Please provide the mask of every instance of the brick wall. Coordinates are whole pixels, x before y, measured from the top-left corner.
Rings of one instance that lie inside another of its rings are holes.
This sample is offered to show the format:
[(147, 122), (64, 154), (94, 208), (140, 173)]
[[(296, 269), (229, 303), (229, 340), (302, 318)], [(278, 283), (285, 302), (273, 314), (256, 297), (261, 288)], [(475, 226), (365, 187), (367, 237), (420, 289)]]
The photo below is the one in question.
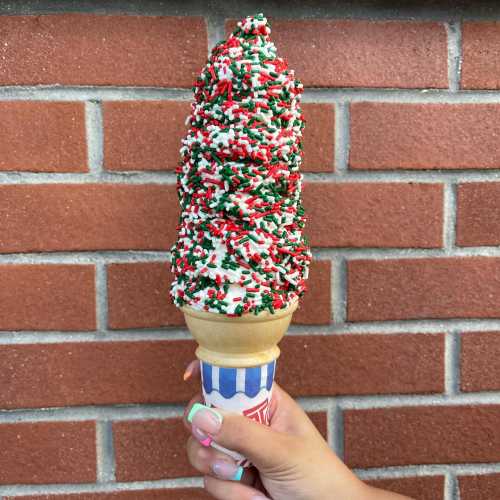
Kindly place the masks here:
[(293, 2), (284, 10), (271, 3), (206, 2), (116, 2), (104, 9), (99, 2), (23, 2), (0, 5), (0, 453), (0, 499), (61, 500), (203, 499), (200, 479), (186, 461), (180, 415), (195, 386), (181, 383), (182, 368), (193, 358), (194, 345), (167, 297), (170, 280), (167, 252), (174, 239), (178, 211), (174, 172), (194, 80), (210, 48), (239, 17), (261, 10), (271, 18), (275, 43), (305, 84), (305, 198), (314, 257), (309, 289), (283, 347), (277, 379), (298, 399), (339, 454), (367, 481), (426, 500), (486, 500), (500, 497), (500, 104), (500, 9), (477, 2), (474, 9), (426, 2), (407, 8), (388, 7), (389, 2), (371, 2), (371, 8), (352, 2)]

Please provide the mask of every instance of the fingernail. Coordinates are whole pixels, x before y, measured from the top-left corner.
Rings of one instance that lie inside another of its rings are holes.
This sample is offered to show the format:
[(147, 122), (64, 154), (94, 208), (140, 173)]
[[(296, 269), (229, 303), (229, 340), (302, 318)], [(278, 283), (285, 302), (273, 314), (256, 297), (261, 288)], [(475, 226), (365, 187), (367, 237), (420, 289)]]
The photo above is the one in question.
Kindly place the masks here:
[(250, 500), (269, 500), (268, 498), (260, 495), (256, 496), (255, 496)]
[(192, 428), (192, 433), (194, 436), (203, 446), (208, 447), (210, 446), (212, 442), (212, 438), (206, 434), (197, 427), (193, 425)]
[(187, 420), (201, 430), (201, 431), (212, 435), (217, 434), (220, 429), (223, 420), (222, 415), (210, 408), (199, 403), (195, 403), (188, 414)]
[(222, 479), (236, 481), (240, 481), (243, 474), (243, 468), (233, 463), (223, 460), (215, 460), (211, 467), (215, 475)]
[(190, 362), (185, 371), (183, 375), (183, 380), (186, 381), (192, 376), (195, 365), (197, 362), (198, 361), (194, 361)]

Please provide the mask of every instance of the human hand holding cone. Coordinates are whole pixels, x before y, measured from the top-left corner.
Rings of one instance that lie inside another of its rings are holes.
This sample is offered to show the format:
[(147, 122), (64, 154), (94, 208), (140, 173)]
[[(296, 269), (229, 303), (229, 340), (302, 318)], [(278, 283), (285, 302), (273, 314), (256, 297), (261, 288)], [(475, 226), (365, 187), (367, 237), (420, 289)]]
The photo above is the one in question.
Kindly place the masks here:
[(269, 38), (270, 28), (265, 16), (261, 14), (242, 20), (227, 40), (216, 45), (194, 88), (195, 100), (188, 122), (190, 128), (181, 148), (182, 160), (177, 170), (177, 184), (181, 210), (178, 240), (172, 248), (172, 267), (175, 276), (171, 291), (174, 302), (183, 311), (188, 327), (199, 344), (196, 354), (201, 362), (203, 393), (207, 404), (226, 410), (241, 413), (264, 424), (269, 423), (269, 404), (279, 348), (277, 344), (286, 332), (300, 296), (304, 293), (311, 254), (302, 232), (305, 220), (301, 197), (302, 177), (299, 170), (302, 154), (301, 138), (304, 124), (299, 102), (303, 88), (283, 59), (276, 56), (276, 48)]

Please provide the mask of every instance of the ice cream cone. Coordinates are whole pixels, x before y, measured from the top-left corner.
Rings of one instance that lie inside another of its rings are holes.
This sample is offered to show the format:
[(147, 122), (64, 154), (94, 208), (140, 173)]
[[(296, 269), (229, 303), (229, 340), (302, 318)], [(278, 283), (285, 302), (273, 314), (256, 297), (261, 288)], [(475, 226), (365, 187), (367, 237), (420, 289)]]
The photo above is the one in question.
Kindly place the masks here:
[[(298, 305), (296, 299), (289, 307), (273, 312), (263, 311), (258, 314), (248, 313), (236, 317), (200, 311), (187, 306), (181, 307), (189, 329), (199, 344), (196, 353), (201, 365), (202, 386), (205, 405), (244, 415), (262, 424), (269, 425), (269, 409), (276, 366), (276, 360), (280, 353), (278, 344), (288, 329), (292, 316)], [(234, 452), (228, 451), (241, 465), (248, 466), (249, 462), (243, 457)]]
[(305, 219), (301, 193), (302, 132), (304, 124), (300, 102), (303, 86), (285, 60), (279, 57), (270, 37), (271, 29), (265, 16), (259, 13), (241, 21), (227, 39), (215, 45), (207, 62), (194, 85), (194, 101), (191, 114), (186, 123), (190, 127), (182, 142), (180, 162), (177, 169), (177, 187), (181, 209), (177, 240), (170, 250), (174, 278), (171, 289), (171, 297), (184, 314), (187, 325), (198, 344), (196, 355), (200, 360), (203, 394), (207, 405), (242, 414), (264, 424), (269, 424), (269, 410), (277, 358), (280, 353), (278, 344), (288, 329), (293, 314), (306, 287), (311, 252), (304, 233)]
[(271, 362), (278, 358), (280, 352), (278, 344), (288, 329), (293, 314), (299, 302), (295, 301), (289, 307), (273, 312), (263, 311), (256, 315), (252, 313), (246, 313), (240, 316), (230, 316), (197, 310), (185, 305), (182, 308), (188, 328), (199, 344), (195, 354), (201, 361), (222, 367), (230, 367), (241, 368), (258, 366)]

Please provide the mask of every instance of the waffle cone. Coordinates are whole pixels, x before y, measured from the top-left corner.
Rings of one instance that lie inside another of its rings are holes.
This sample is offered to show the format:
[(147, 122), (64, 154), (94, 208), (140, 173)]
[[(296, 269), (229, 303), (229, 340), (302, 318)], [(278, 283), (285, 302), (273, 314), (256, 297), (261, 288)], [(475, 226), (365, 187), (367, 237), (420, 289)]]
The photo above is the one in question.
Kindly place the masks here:
[(232, 317), (221, 314), (202, 311), (186, 306), (181, 308), (190, 331), (198, 343), (196, 355), (202, 361), (222, 367), (233, 367), (240, 368), (258, 366), (275, 360), (280, 354), (278, 344), (288, 329), (292, 316), (298, 305), (298, 301), (294, 301), (288, 308), (277, 310), (273, 313), (262, 311), (256, 315), (252, 313), (246, 313), (240, 316)]

